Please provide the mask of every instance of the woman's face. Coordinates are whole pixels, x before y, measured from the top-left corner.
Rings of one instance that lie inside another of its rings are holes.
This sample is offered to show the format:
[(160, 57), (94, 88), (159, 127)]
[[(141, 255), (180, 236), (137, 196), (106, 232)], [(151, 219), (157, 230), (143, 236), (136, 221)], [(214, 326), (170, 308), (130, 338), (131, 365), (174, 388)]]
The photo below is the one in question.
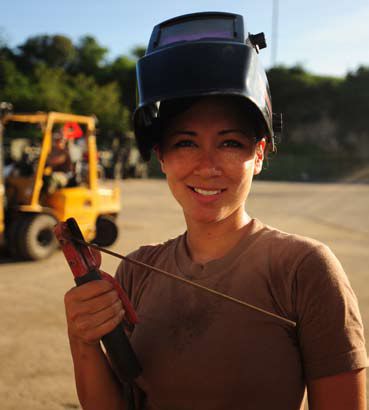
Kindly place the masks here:
[(222, 221), (227, 219), (241, 222), (245, 214), (244, 205), (249, 193), (253, 176), (261, 171), (265, 144), (265, 139), (255, 143), (255, 133), (252, 126), (248, 122), (234, 103), (227, 99), (219, 97), (209, 97), (198, 101), (187, 110), (174, 118), (165, 130), (161, 147), (157, 149), (157, 154), (161, 163), (162, 170), (166, 175), (169, 186), (174, 196), (182, 207), (187, 222), (209, 223)]

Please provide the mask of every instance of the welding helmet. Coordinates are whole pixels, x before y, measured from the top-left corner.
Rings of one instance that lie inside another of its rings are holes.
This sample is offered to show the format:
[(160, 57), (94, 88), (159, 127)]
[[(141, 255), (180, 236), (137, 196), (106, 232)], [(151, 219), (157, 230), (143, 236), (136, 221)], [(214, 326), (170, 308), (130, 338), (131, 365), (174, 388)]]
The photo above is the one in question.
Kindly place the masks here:
[(274, 134), (280, 126), (273, 126), (273, 118), (270, 92), (267, 78), (258, 56), (259, 50), (266, 46), (263, 32), (255, 35), (248, 34), (245, 41), (243, 16), (222, 12), (203, 12), (180, 16), (163, 22), (154, 27), (146, 53), (137, 63), (138, 106), (134, 114), (134, 127), (137, 145), (144, 160), (149, 160), (152, 147), (159, 141), (158, 125), (160, 121), (160, 103), (178, 99), (216, 95), (226, 95), (243, 97), (250, 103), (263, 123), (267, 139), (274, 148)]

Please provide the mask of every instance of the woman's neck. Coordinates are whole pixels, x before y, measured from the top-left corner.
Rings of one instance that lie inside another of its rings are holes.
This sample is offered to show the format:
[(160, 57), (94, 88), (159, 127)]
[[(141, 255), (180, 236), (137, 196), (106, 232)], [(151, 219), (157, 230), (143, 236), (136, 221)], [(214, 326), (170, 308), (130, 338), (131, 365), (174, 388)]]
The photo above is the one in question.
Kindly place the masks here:
[(251, 219), (247, 213), (245, 212), (242, 217), (236, 220), (228, 221), (227, 220), (214, 223), (187, 223), (187, 244), (192, 260), (196, 263), (203, 264), (212, 260), (221, 258), (229, 252), (239, 241), (250, 227), (249, 223)]

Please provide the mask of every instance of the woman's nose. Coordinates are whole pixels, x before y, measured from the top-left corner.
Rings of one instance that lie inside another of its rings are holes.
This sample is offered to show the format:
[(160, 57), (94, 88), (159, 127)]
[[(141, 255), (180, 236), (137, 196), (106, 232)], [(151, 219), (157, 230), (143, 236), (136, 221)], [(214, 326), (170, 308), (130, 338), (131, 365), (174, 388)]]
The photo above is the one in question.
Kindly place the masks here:
[(219, 176), (223, 175), (220, 167), (217, 163), (216, 156), (213, 151), (203, 151), (198, 159), (198, 163), (194, 171), (194, 175), (204, 178), (210, 178)]

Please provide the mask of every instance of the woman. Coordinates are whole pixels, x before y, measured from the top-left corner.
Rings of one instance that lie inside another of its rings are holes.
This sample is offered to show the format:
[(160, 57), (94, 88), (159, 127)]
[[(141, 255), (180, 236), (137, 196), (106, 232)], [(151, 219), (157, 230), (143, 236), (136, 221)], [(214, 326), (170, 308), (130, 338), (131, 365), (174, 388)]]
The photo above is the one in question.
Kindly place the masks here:
[[(144, 371), (134, 384), (137, 409), (302, 409), (306, 386), (310, 409), (365, 409), (365, 368), (367, 364), (362, 325), (356, 299), (339, 262), (325, 245), (311, 239), (281, 232), (249, 216), (245, 208), (253, 177), (261, 171), (267, 150), (273, 147), (273, 130), (268, 88), (257, 61), (254, 42), (246, 45), (229, 38), (219, 28), (232, 18), (236, 28), (241, 17), (223, 13), (199, 13), (165, 22), (155, 28), (147, 54), (138, 67), (140, 106), (135, 116), (136, 136), (143, 156), (148, 158), (151, 148), (155, 151), (172, 193), (183, 209), (187, 232), (162, 244), (140, 247), (132, 257), (249, 303), (296, 323), (296, 327), (279, 318), (220, 299), (125, 262), (118, 268), (117, 277), (127, 291), (141, 321), (129, 336)], [(85, 409), (126, 409), (130, 405), (124, 397), (124, 388), (118, 384), (98, 341), (124, 318), (124, 311), (116, 293), (106, 281), (98, 281), (70, 290), (65, 299), (70, 339), (79, 397)], [(210, 75), (209, 70), (218, 57), (223, 67), (223, 73)], [(184, 80), (183, 74), (195, 68), (194, 61), (201, 66), (200, 74)], [(240, 88), (229, 86), (237, 75), (244, 77)], [(199, 33), (199, 19), (207, 33)], [(242, 37), (243, 26), (233, 31)]]

